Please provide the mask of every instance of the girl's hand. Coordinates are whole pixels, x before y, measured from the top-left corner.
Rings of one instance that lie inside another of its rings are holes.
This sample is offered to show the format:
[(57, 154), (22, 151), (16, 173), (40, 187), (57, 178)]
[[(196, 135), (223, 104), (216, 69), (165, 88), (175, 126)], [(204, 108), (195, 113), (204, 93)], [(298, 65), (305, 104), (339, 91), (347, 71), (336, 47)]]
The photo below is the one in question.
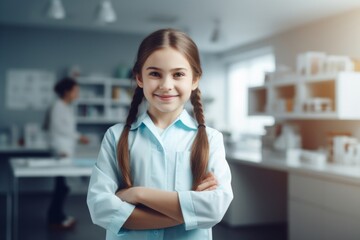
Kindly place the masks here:
[(139, 204), (139, 196), (141, 189), (141, 187), (133, 187), (131, 188), (123, 189), (116, 192), (116, 196), (117, 196), (122, 200), (131, 204), (135, 205)]
[(196, 191), (206, 191), (215, 190), (217, 188), (218, 184), (217, 180), (212, 172), (208, 172), (203, 181), (197, 186)]

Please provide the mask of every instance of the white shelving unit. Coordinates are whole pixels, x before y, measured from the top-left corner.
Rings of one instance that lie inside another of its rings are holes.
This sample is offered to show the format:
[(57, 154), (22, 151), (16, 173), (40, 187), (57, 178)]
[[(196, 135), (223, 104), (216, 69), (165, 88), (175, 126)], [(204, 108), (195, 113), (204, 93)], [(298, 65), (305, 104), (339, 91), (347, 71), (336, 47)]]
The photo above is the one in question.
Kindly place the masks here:
[[(309, 76), (298, 76), (281, 80), (274, 80), (265, 84), (264, 86), (256, 87), (252, 87), (248, 89), (249, 103), (249, 115), (268, 115), (284, 119), (360, 119), (360, 96), (359, 92), (360, 86), (360, 73), (356, 72), (341, 72), (337, 74)], [(324, 103), (315, 106), (313, 101), (321, 101)]]
[(77, 81), (80, 87), (80, 95), (76, 102), (76, 115), (78, 124), (110, 124), (120, 122), (125, 120), (131, 101), (133, 86), (131, 79), (122, 79), (102, 77), (81, 77), (77, 79)]

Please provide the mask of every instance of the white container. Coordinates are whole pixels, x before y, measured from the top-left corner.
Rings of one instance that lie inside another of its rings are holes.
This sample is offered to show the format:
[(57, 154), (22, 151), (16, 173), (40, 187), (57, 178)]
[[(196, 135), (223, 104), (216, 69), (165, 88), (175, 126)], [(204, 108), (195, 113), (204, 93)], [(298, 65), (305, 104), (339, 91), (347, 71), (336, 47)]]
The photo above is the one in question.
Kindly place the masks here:
[(314, 151), (304, 150), (302, 150), (300, 156), (300, 161), (304, 163), (310, 164), (316, 166), (321, 167), (325, 165), (327, 161), (327, 158), (326, 153)]
[(324, 71), (324, 67), (326, 58), (326, 54), (323, 52), (304, 52), (306, 53), (302, 53), (297, 56), (297, 73), (301, 75), (307, 75), (305, 76), (311, 75), (315, 75), (322, 74)]
[(354, 64), (350, 57), (344, 56), (338, 56), (332, 55), (327, 57), (326, 58), (324, 66), (324, 72), (327, 74), (335, 74), (342, 71), (353, 71), (354, 69)]

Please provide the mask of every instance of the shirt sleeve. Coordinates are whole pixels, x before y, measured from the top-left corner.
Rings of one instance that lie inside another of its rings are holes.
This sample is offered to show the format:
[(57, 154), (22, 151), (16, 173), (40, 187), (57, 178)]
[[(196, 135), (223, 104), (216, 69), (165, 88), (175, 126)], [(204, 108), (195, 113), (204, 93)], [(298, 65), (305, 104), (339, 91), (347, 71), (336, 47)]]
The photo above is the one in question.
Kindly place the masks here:
[(121, 181), (117, 166), (116, 149), (117, 142), (112, 131), (109, 129), (105, 134), (101, 146), (97, 161), (94, 167), (90, 180), (87, 197), (87, 203), (93, 223), (94, 223), (116, 234), (121, 234), (123, 225), (134, 210), (135, 206), (124, 201), (123, 201), (115, 195), (116, 191), (121, 187)]
[(198, 228), (210, 228), (219, 222), (220, 222), (227, 210), (233, 198), (233, 194), (231, 186), (231, 176), (230, 169), (225, 157), (225, 152), (222, 134), (216, 130), (209, 141), (210, 148), (210, 152), (208, 166), (208, 171), (213, 172), (218, 182), (218, 186), (216, 190), (199, 192), (195, 191), (182, 191), (178, 192), (180, 204), (185, 224), (186, 231)]

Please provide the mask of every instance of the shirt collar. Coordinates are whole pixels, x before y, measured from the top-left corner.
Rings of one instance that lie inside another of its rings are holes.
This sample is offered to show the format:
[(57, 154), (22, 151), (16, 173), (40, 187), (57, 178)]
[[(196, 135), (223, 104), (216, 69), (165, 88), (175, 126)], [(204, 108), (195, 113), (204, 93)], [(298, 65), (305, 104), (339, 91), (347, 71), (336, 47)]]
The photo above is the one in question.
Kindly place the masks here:
[[(174, 124), (178, 124), (179, 123), (188, 128), (195, 130), (197, 129), (197, 123), (188, 113), (185, 109), (184, 109), (180, 115), (174, 122), (172, 125)], [(131, 125), (131, 130), (134, 130), (138, 128), (144, 123), (149, 122), (147, 121), (152, 121), (150, 117), (147, 112), (146, 110), (145, 112), (138, 116), (137, 120)]]

